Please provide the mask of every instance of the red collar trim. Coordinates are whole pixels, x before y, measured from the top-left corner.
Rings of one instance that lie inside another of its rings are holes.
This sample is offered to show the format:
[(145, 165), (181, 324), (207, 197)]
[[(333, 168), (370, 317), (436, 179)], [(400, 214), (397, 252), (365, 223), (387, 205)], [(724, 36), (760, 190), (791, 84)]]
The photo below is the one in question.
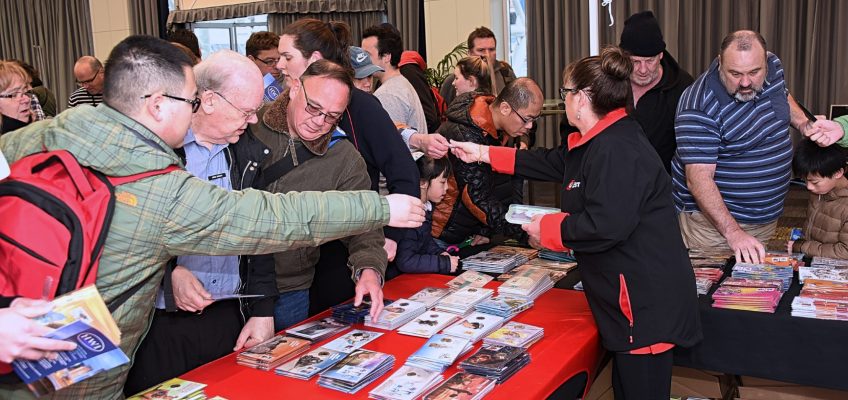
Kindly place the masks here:
[(621, 119), (628, 115), (623, 107), (610, 112), (596, 123), (585, 135), (582, 135), (578, 132), (573, 133), (568, 136), (568, 149), (569, 151), (586, 143), (602, 132), (611, 125)]
[(475, 97), (469, 111), (470, 116), (474, 124), (481, 128), (484, 132), (495, 139), (498, 139), (498, 133), (493, 121), (492, 112), (489, 107), (495, 99), (493, 96), (485, 95), (480, 95)]

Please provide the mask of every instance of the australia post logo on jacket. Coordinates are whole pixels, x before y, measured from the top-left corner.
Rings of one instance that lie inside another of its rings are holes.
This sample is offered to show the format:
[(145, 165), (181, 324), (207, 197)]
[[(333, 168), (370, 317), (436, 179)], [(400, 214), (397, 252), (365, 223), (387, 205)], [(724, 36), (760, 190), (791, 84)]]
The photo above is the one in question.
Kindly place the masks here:
[(581, 186), (581, 181), (571, 180), (566, 187), (566, 191), (569, 191), (573, 189), (580, 188)]

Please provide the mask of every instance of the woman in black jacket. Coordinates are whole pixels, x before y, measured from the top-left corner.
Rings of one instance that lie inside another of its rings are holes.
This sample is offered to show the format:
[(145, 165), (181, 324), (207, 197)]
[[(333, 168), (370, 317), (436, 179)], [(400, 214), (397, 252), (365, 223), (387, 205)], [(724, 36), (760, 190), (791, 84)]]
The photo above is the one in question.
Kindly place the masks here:
[(670, 177), (636, 121), (624, 110), (631, 93), (629, 76), (633, 68), (628, 56), (618, 47), (608, 47), (598, 56), (585, 58), (567, 66), (560, 94), (565, 102), (568, 121), (580, 131), (568, 137), (567, 147), (553, 150), (542, 149), (527, 151), (455, 143), (454, 153), (466, 162), (479, 161), (491, 163), (494, 170), (519, 175), (529, 179), (562, 182), (561, 213), (534, 218), (532, 223), (523, 226), (534, 244), (557, 251), (573, 250), (579, 264), (585, 291), (605, 348), (614, 353), (614, 387), (616, 399), (668, 399), (670, 389), (673, 346), (692, 346), (701, 339), (694, 274), (680, 234), (672, 201)]

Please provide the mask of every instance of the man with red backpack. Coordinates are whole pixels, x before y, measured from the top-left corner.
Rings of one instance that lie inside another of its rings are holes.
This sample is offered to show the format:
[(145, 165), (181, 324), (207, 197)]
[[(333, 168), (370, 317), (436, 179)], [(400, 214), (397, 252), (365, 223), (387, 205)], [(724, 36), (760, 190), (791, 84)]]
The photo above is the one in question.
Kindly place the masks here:
[[(371, 191), (336, 193), (302, 193), (272, 194), (251, 189), (230, 192), (195, 178), (183, 169), (142, 179), (115, 187), (114, 210), (96, 273), (96, 284), (108, 305), (134, 289), (136, 291), (112, 313), (122, 334), (120, 347), (129, 357), (134, 354), (151, 320), (154, 300), (166, 263), (174, 256), (193, 254), (226, 255), (271, 253), (301, 246), (315, 246), (327, 241), (379, 228), (385, 225), (400, 227), (419, 227), (425, 216), (420, 200), (402, 195), (381, 196)], [(197, 91), (190, 60), (177, 48), (160, 39), (144, 36), (131, 36), (119, 43), (110, 54), (105, 80), (104, 103), (97, 107), (76, 107), (48, 121), (42, 121), (0, 137), (0, 148), (12, 164), (30, 155), (46, 151), (67, 150), (83, 165), (111, 177), (129, 176), (183, 164), (172, 149), (182, 145), (194, 111), (198, 108)], [(129, 364), (101, 373), (56, 393), (57, 398), (113, 399), (120, 396)], [(0, 398), (29, 395), (28, 388), (20, 385), (0, 385)], [(0, 288), (7, 284), (9, 270), (18, 267), (14, 260), (0, 259)], [(0, 231), (10, 228), (4, 219)], [(382, 306), (370, 311), (375, 317)]]

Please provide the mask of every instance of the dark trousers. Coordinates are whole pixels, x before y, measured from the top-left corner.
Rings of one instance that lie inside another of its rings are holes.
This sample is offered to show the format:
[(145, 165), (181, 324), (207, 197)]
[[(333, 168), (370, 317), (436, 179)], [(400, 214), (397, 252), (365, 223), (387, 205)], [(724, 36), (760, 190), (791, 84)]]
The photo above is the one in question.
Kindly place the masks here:
[(666, 400), (670, 398), (670, 392), (673, 357), (673, 351), (669, 350), (659, 354), (635, 355), (624, 353), (614, 353), (613, 360), (612, 382), (616, 400)]
[(241, 329), (244, 324), (237, 299), (216, 302), (205, 308), (201, 314), (180, 311), (169, 313), (162, 310), (155, 310), (152, 325), (137, 351), (124, 388), (124, 394), (129, 396), (162, 382), (180, 375), (232, 352)]

